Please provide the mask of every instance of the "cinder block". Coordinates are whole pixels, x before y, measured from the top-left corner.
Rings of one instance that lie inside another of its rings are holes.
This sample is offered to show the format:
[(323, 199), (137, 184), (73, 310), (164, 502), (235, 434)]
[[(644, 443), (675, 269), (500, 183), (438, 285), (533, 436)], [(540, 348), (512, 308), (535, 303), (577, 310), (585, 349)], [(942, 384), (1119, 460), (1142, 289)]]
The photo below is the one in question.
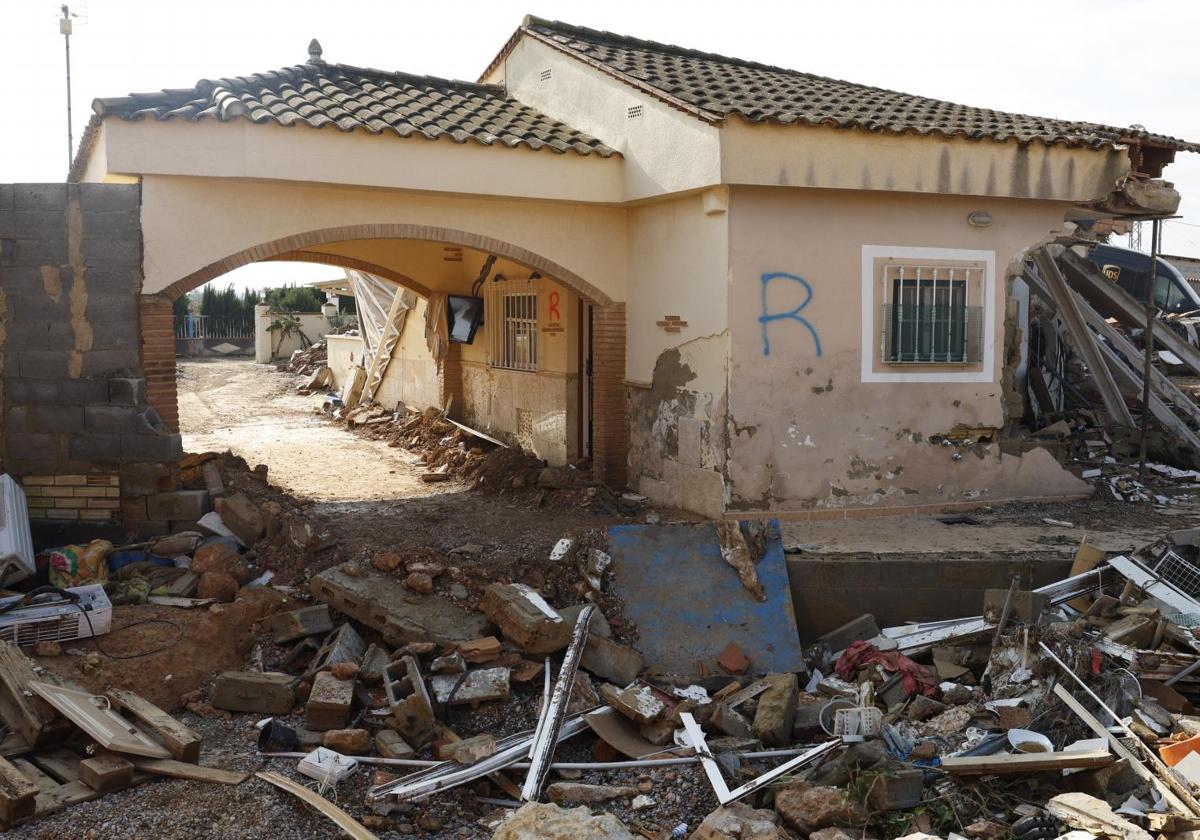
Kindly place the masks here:
[(119, 433), (133, 431), (140, 413), (136, 408), (125, 406), (101, 405), (90, 405), (83, 408), (88, 431), (109, 432)]
[(124, 318), (99, 322), (99, 326), (94, 331), (94, 338), (91, 352), (123, 350), (132, 350), (136, 353), (140, 345), (139, 322), (134, 318)]
[[(24, 351), (47, 350), (51, 349), (50, 336), (51, 325), (55, 322), (42, 320), (15, 321), (7, 326), (6, 346), (12, 349), (18, 348)], [(16, 353), (9, 353), (8, 357), (9, 361), (15, 361)]]
[(133, 266), (140, 265), (142, 253), (142, 244), (140, 239), (128, 238), (107, 238), (85, 239), (82, 250), (85, 263), (90, 266), (112, 264)]
[(179, 434), (144, 433), (122, 435), (122, 449), (124, 460), (131, 462), (154, 462), (177, 461), (183, 456), (181, 438)]
[(137, 210), (141, 203), (141, 194), (140, 185), (134, 184), (81, 183), (74, 186), (81, 211), (113, 212)]
[(158, 493), (147, 497), (147, 512), (150, 519), (196, 521), (209, 511), (209, 501), (207, 492), (203, 490), (180, 490), (172, 492)]
[(118, 434), (102, 434), (91, 433), (73, 437), (70, 442), (70, 456), (73, 460), (88, 461), (96, 461), (106, 463), (119, 463), (122, 459), (122, 437)]
[(339, 680), (326, 670), (316, 675), (305, 709), (305, 727), (314, 731), (324, 731), (343, 728), (345, 724), (353, 698), (354, 684), (353, 680)]
[(141, 233), (139, 215), (136, 211), (122, 211), (106, 212), (84, 211), (82, 215), (82, 223), (86, 254), (86, 243), (89, 238), (119, 238), (140, 239)]
[(4, 287), (6, 294), (10, 296), (21, 295), (39, 295), (44, 294), (44, 284), (41, 266), (37, 265), (20, 266), (5, 266)]
[(540, 655), (552, 653), (563, 649), (569, 643), (573, 628), (547, 605), (545, 610), (539, 609), (539, 602), (545, 603), (538, 594), (529, 588), (520, 584), (492, 584), (486, 589), (479, 608), (489, 620), (498, 626), (505, 637), (526, 652)]
[(62, 461), (68, 456), (63, 435), (35, 433), (14, 433), (7, 436), (8, 452), (13, 453), (18, 453), (23, 461)]
[(21, 239), (7, 240), (13, 243), (8, 262), (14, 266), (35, 268), (45, 265), (60, 265), (66, 263), (68, 258), (68, 253), (66, 237), (53, 237), (45, 239)]
[(212, 704), (217, 707), (231, 711), (254, 712), (263, 714), (286, 715), (290, 712), (294, 703), (294, 678), (284, 673), (245, 671), (226, 671), (215, 680)]
[(13, 185), (13, 209), (18, 210), (65, 210), (68, 192), (66, 183), (19, 183)]
[(20, 376), (24, 378), (41, 379), (53, 379), (68, 378), (68, 353), (60, 350), (28, 351), (21, 350), (11, 354), (18, 360)]
[(83, 355), (83, 375), (94, 376), (126, 371), (138, 368), (140, 363), (140, 358), (136, 343), (132, 346), (121, 349), (99, 349), (87, 351)]
[(108, 403), (115, 405), (122, 405), (139, 406), (145, 404), (145, 379), (137, 377), (113, 377), (108, 380)]
[(84, 410), (82, 406), (17, 405), (9, 410), (8, 427), (11, 432), (52, 433), (72, 433), (84, 431)]
[(65, 214), (61, 210), (17, 210), (11, 215), (12, 225), (12, 236), (18, 239), (31, 239), (57, 237), (65, 237), (67, 230)]

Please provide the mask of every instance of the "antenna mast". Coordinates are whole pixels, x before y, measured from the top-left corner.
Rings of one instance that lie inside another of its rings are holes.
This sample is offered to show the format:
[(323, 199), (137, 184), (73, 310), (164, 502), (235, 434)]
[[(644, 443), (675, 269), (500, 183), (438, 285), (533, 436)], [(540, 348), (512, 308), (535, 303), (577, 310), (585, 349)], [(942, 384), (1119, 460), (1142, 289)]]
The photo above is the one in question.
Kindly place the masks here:
[(68, 5), (64, 4), (60, 7), (62, 16), (59, 20), (59, 29), (65, 41), (66, 86), (68, 153), (68, 171), (73, 161), (72, 103), (71, 98), (71, 71), (70, 48), (70, 38), (72, 31), (71, 13)]

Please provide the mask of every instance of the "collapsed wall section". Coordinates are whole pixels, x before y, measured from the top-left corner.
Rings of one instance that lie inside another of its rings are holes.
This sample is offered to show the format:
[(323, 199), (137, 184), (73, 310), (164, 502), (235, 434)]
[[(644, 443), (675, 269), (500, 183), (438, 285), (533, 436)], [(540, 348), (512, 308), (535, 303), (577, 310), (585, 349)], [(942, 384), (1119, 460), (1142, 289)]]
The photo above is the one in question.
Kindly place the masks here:
[(0, 390), (0, 456), (5, 470), (23, 479), (30, 493), (31, 515), (44, 519), (116, 520), (119, 508), (114, 490), (123, 471), (131, 465), (175, 461), (182, 455), (179, 435), (169, 433), (158, 413), (147, 404), (138, 301), (142, 283), (142, 246), (139, 185), (133, 184), (0, 184)]

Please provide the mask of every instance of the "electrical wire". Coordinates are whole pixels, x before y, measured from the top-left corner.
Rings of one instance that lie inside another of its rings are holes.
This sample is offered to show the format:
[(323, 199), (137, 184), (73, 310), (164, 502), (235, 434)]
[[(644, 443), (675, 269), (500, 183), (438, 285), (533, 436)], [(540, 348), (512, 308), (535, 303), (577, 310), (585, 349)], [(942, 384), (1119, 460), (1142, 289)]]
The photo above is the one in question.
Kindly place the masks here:
[(141, 625), (152, 624), (165, 624), (174, 628), (177, 632), (176, 637), (165, 645), (146, 651), (129, 654), (114, 654), (104, 649), (100, 642), (100, 637), (96, 635), (95, 630), (87, 610), (80, 604), (76, 602), (87, 623), (98, 652), (110, 659), (117, 660), (130, 660), (137, 659), (163, 652), (172, 648), (182, 640), (183, 634), (183, 627), (172, 620), (157, 618), (142, 619), (115, 629), (124, 630)]

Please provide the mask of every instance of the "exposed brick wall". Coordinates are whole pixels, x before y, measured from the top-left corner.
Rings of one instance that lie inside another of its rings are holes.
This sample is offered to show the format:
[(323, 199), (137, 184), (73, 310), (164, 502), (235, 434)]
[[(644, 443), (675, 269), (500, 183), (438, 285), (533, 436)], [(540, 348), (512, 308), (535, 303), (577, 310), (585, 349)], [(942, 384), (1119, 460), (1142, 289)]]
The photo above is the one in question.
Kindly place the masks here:
[(139, 334), (139, 297), (142, 280), (140, 186), (109, 184), (0, 184), (0, 368), (3, 372), (0, 411), (0, 453), (4, 468), (16, 475), (83, 475), (98, 471), (110, 472), (121, 463), (177, 460), (181, 451), (179, 436), (163, 432), (158, 415), (147, 406)]
[(626, 341), (626, 316), (624, 302), (601, 307), (595, 306), (593, 312), (592, 337), (593, 366), (592, 387), (593, 470), (595, 479), (614, 487), (623, 487), (627, 480), (627, 460), (629, 441), (629, 425), (624, 382)]
[(160, 296), (149, 295), (141, 297), (141, 345), (147, 402), (155, 408), (166, 427), (173, 431), (178, 431), (179, 427), (172, 301)]
[(31, 518), (50, 520), (113, 521), (119, 518), (120, 502), (119, 478), (116, 474), (90, 473), (42, 476), (28, 475), (23, 478), (22, 482)]
[(451, 403), (450, 417), (461, 421), (465, 407), (464, 402), (463, 381), (461, 355), (461, 345), (452, 342), (447, 345), (447, 351), (438, 373), (438, 384), (441, 407), (445, 407), (448, 401)]

